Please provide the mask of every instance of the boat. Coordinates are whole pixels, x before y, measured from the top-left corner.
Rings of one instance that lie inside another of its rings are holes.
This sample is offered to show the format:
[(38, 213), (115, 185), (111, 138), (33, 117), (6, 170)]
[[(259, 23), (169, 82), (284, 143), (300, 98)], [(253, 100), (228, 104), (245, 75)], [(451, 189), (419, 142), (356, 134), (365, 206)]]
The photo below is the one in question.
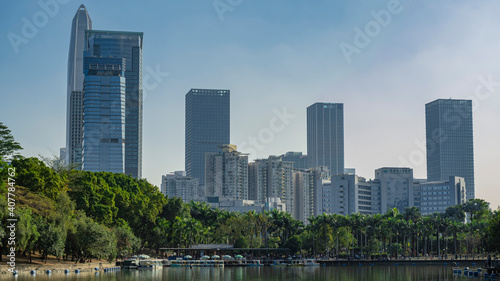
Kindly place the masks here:
[(162, 262), (163, 267), (170, 267), (171, 265), (171, 260), (165, 259), (163, 259)]
[(171, 260), (170, 263), (170, 267), (181, 267), (181, 264), (182, 260)]
[(156, 259), (151, 259), (147, 260), (139, 260), (138, 269), (158, 269), (163, 267), (163, 265), (162, 260)]
[(304, 261), (302, 260), (290, 260), (290, 261), (289, 265), (292, 266), (304, 266)]
[(305, 259), (304, 262), (304, 264), (302, 265), (307, 266), (319, 266), (319, 263), (314, 259)]
[(264, 265), (259, 261), (261, 260), (247, 260), (246, 262), (246, 266), (253, 267), (259, 267)]
[(201, 260), (174, 260), (170, 262), (170, 267), (224, 267), (224, 261), (222, 260), (210, 260), (205, 259)]
[(138, 267), (138, 260), (134, 259), (126, 259), (128, 260), (124, 260), (121, 265), (121, 268), (126, 269), (137, 269)]
[(287, 266), (290, 264), (285, 260), (274, 260), (273, 264), (270, 265), (272, 266)]

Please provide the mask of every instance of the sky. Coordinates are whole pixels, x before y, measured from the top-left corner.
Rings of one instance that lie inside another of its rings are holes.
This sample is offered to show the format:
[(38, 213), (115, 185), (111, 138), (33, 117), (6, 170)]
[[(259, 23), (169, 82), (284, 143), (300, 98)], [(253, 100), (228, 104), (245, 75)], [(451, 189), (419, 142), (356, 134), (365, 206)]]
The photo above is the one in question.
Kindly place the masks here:
[[(241, 152), (250, 152), (250, 160), (295, 151), (306, 153), (306, 107), (316, 102), (344, 103), (345, 166), (356, 169), (357, 174), (368, 179), (374, 178), (374, 169), (391, 166), (411, 166), (417, 179), (426, 178), (425, 141), (425, 104), (439, 98), (472, 99), (474, 104), (474, 145), (476, 197), (490, 202), (493, 210), (500, 205), (499, 184), (494, 172), (498, 167), (500, 135), (500, 58), (498, 51), (500, 46), (500, 2), (492, 0), (479, 1), (451, 0), (315, 1), (255, 0), (127, 1), (19, 0), (4, 2), (0, 14), (0, 121), (9, 127), (17, 141), (22, 144), (24, 156), (51, 156), (65, 146), (67, 65), (71, 22), (80, 4), (85, 5), (92, 20), (94, 29), (144, 32), (143, 59), (143, 177), (159, 187), (162, 175), (184, 169), (184, 132), (185, 94), (192, 88), (230, 89), (231, 93), (231, 141)], [(257, 145), (249, 145), (249, 139), (258, 139)]]

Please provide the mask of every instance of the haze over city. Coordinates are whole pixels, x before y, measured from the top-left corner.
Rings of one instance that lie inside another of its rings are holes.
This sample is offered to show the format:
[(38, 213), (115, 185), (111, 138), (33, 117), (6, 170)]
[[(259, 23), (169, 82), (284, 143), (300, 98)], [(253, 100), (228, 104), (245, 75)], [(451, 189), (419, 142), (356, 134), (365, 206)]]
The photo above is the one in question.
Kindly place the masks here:
[[(375, 169), (390, 166), (412, 167), (416, 178), (426, 178), (425, 143), (425, 104), (439, 98), (473, 99), (476, 197), (486, 199), (494, 210), (500, 203), (496, 190), (498, 183), (492, 172), (500, 153), (496, 145), (500, 140), (500, 132), (494, 126), (500, 121), (499, 106), (500, 80), (498, 50), (500, 40), (497, 13), (500, 3), (489, 1), (474, 3), (463, 1), (383, 1), (364, 3), (317, 1), (314, 5), (281, 1), (232, 1), (232, 6), (223, 1), (203, 1), (152, 3), (134, 3), (87, 1), (61, 1), (50, 15), (35, 1), (5, 2), (0, 22), (4, 27), (1, 32), (2, 109), (0, 117), (24, 148), (22, 155), (30, 156), (58, 154), (66, 139), (66, 81), (70, 25), (76, 10), (83, 2), (91, 16), (95, 29), (144, 32), (143, 63), (144, 110), (142, 176), (159, 187), (162, 174), (184, 169), (184, 118), (185, 94), (192, 88), (227, 89), (231, 91), (231, 143), (239, 145), (238, 150), (251, 153), (249, 160), (296, 151), (306, 152), (306, 107), (316, 102), (344, 103), (345, 165), (361, 176), (373, 178)], [(271, 129), (273, 135), (257, 145), (249, 145), (250, 140)], [(273, 130), (271, 120), (288, 116), (282, 127)], [(41, 21), (31, 33), (22, 30), (26, 22)], [(379, 29), (370, 29), (373, 22), (378, 20)], [(46, 20), (36, 16), (46, 12)], [(13, 41), (12, 33), (21, 37)]]

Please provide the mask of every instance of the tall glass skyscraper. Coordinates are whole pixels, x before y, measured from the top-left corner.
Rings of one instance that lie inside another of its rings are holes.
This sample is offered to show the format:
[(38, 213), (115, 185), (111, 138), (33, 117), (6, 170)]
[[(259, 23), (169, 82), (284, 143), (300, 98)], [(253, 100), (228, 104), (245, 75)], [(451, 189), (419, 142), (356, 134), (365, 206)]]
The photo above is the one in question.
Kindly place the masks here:
[(83, 123), (83, 83), (84, 79), (83, 68), (83, 54), (85, 47), (85, 30), (92, 30), (92, 22), (88, 13), (84, 5), (81, 5), (73, 19), (71, 29), (69, 53), (68, 57), (67, 90), (67, 117), (66, 140), (66, 162), (70, 164), (76, 163), (80, 164), (82, 159)]
[[(86, 44), (85, 51), (91, 56), (99, 58), (117, 58), (125, 60), (124, 70), (125, 84), (125, 110), (124, 114), (125, 122), (125, 136), (124, 140), (125, 154), (124, 173), (137, 178), (142, 178), (142, 114), (143, 106), (142, 101), (143, 97), (142, 82), (142, 56), (143, 32), (131, 32), (88, 30), (85, 32)], [(105, 112), (100, 118), (107, 118)], [(103, 140), (108, 138), (102, 136)], [(103, 157), (101, 161), (106, 161)], [(107, 89), (102, 92), (107, 92)]]
[(426, 139), (427, 161), (427, 181), (447, 181), (450, 176), (457, 176), (465, 178), (467, 200), (475, 198), (474, 169), (473, 128), (472, 100), (466, 100), (439, 99), (426, 104)]
[(126, 126), (125, 118), (126, 80), (124, 76), (125, 64), (125, 58), (106, 58), (87, 56), (84, 59), (84, 71), (85, 75), (84, 86), (84, 97), (83, 162), (82, 169), (88, 171), (105, 171), (117, 173), (125, 173), (125, 130)]
[(219, 146), (230, 144), (230, 90), (202, 89), (192, 89), (186, 94), (185, 125), (185, 170), (188, 177), (198, 178), (200, 185), (205, 186), (205, 153), (218, 153), (220, 150)]
[(343, 104), (339, 103), (315, 103), (307, 108), (307, 154), (309, 167), (328, 166), (332, 176), (344, 173), (344, 131)]

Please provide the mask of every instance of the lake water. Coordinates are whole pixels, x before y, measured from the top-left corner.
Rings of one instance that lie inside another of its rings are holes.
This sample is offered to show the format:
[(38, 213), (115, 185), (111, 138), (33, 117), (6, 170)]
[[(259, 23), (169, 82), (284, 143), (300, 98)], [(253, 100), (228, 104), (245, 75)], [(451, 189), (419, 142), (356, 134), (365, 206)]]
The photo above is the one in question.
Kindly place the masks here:
[(473, 278), (454, 275), (450, 266), (387, 266), (378, 265), (374, 266), (327, 266), (305, 267), (236, 267), (214, 268), (165, 268), (157, 270), (128, 270), (96, 273), (85, 272), (77, 274), (73, 272), (69, 274), (55, 273), (48, 275), (43, 272), (38, 272), (35, 277), (27, 273), (21, 273), (17, 278), (9, 274), (2, 274), (0, 280), (31, 280), (35, 281), (48, 280), (77, 280), (81, 281), (90, 280), (96, 281), (101, 280), (161, 280), (165, 281), (176, 280), (222, 280), (226, 281), (253, 280), (286, 280), (290, 281), (305, 280), (309, 281), (318, 280), (387, 280), (395, 281), (402, 280), (416, 280), (420, 281), (429, 280), (468, 280)]

